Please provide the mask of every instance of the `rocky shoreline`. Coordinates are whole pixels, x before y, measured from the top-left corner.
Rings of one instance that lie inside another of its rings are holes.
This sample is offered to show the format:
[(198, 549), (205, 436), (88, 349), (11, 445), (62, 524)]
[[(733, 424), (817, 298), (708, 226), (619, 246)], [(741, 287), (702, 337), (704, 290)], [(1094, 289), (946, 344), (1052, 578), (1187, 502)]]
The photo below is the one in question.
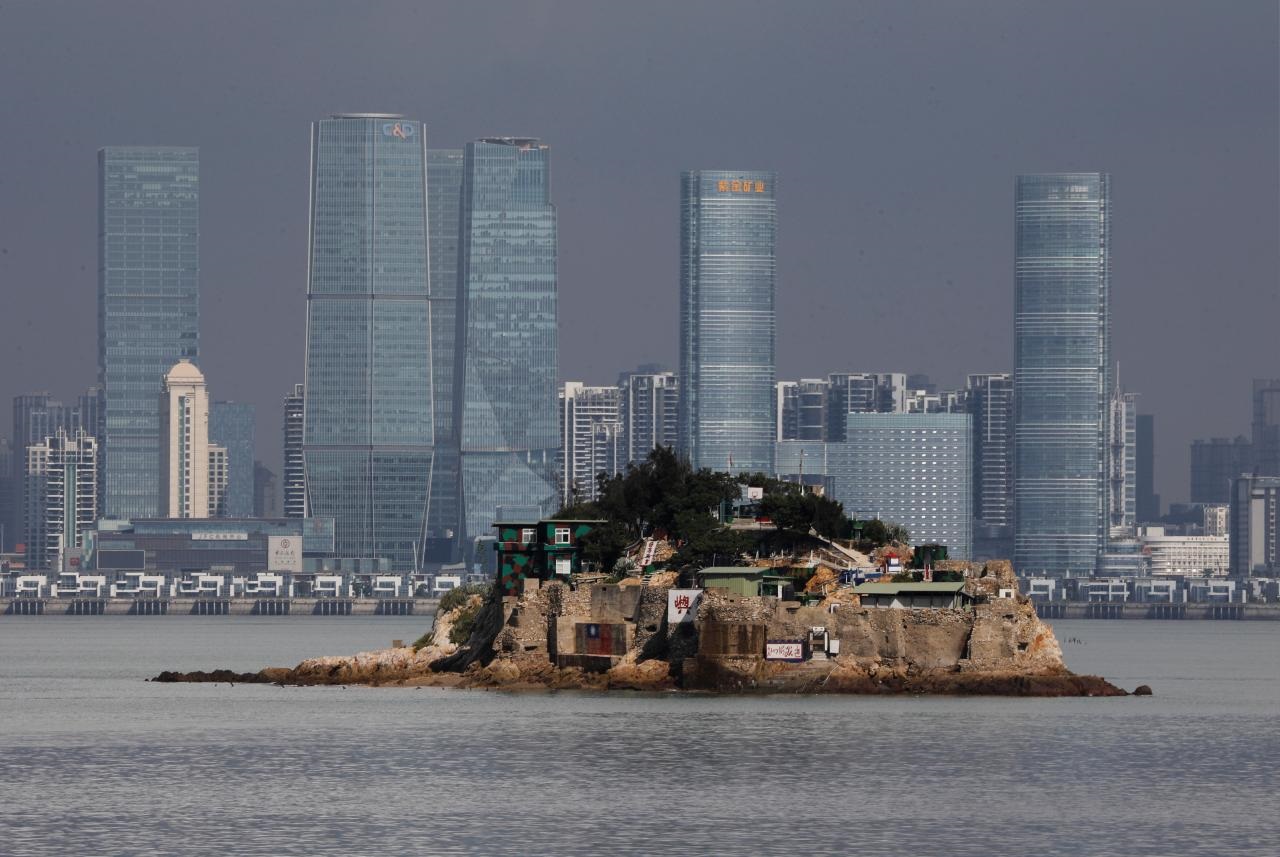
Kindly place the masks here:
[[(562, 582), (529, 580), (520, 596), (473, 596), (466, 603), (438, 614), (427, 645), (310, 659), (290, 668), (267, 668), (254, 673), (163, 671), (153, 682), (267, 683), (296, 686), (347, 685), (454, 688), (517, 691), (587, 691), (706, 692), (726, 694), (913, 694), (1042, 697), (1129, 695), (1101, 677), (1077, 675), (1067, 669), (1051, 628), (1039, 620), (1029, 600), (1017, 593), (1017, 582), (1008, 563), (964, 564), (969, 602), (964, 608), (889, 609), (863, 606), (845, 592), (808, 606), (764, 596), (734, 596), (711, 588), (704, 592), (692, 621), (669, 622), (668, 593), (676, 583), (673, 575), (607, 585), (572, 587)], [(816, 631), (841, 643), (828, 652), (808, 649), (800, 663), (768, 659), (764, 640), (795, 639)], [(464, 643), (451, 642), (456, 622), (472, 629)]]

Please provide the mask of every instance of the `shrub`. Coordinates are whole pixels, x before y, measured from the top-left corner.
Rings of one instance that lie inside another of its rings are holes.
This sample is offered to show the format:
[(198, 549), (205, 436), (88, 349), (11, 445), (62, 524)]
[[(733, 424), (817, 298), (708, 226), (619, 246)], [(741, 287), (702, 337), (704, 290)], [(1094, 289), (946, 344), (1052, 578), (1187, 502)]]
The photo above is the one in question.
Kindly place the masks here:
[(488, 596), (492, 586), (485, 584), (468, 584), (450, 590), (443, 595), (437, 608), (440, 613), (448, 612), (464, 605), (472, 595)]

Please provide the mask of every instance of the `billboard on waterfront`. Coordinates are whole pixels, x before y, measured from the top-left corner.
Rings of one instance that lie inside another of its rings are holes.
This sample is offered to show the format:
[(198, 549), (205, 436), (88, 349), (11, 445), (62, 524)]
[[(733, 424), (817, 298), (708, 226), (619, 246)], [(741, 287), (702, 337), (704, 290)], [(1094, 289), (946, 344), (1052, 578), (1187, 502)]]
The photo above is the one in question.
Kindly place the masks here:
[(301, 573), (303, 569), (301, 539), (295, 536), (268, 536), (268, 571), (273, 571)]

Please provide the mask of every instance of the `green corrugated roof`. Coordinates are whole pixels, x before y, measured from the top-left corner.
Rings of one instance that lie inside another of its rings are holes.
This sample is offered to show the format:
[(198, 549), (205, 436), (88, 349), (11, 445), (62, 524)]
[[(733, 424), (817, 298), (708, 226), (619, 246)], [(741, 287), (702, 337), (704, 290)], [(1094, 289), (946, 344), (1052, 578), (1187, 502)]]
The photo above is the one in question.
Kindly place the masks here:
[(702, 575), (723, 576), (735, 576), (744, 577), (761, 575), (770, 570), (762, 567), (708, 567), (701, 569), (698, 573)]
[(899, 583), (864, 583), (854, 587), (854, 592), (858, 594), (883, 595), (895, 595), (905, 592), (934, 593), (955, 593), (963, 590), (965, 582), (903, 582)]

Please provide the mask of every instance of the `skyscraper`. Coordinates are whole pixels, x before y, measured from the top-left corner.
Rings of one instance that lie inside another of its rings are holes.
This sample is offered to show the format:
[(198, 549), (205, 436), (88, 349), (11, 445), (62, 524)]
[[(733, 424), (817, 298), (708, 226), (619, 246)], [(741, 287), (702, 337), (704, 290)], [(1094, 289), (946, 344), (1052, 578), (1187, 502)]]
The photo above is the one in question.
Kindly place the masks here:
[(556, 382), (558, 351), (557, 328), (557, 214), (550, 197), (549, 148), (534, 138), (484, 138), (465, 147), (461, 204), (454, 417), (461, 454), (463, 516), (460, 542), (466, 545), (489, 535), (500, 506), (550, 514), (559, 499), (555, 465), (559, 444)]
[(287, 518), (307, 518), (306, 476), (303, 457), (304, 415), (304, 385), (297, 383), (284, 400), (283, 431), (283, 516)]
[(214, 400), (210, 407), (209, 418), (209, 443), (226, 448), (227, 484), (222, 510), (216, 516), (236, 518), (248, 518), (254, 515), (255, 408), (252, 404)]
[(1154, 446), (1155, 442), (1154, 415), (1148, 414), (1137, 414), (1136, 421), (1135, 477), (1136, 481), (1136, 518), (1138, 524), (1159, 521), (1161, 514), (1160, 496), (1154, 491)]
[(1013, 524), (1013, 376), (1006, 373), (996, 374), (976, 374), (967, 376), (965, 405), (972, 418), (973, 440), (973, 512), (975, 519), (975, 555), (981, 557), (987, 555), (1008, 557)]
[(98, 293), (99, 385), (102, 391), (102, 435), (104, 516), (119, 518), (156, 516), (160, 507), (159, 395), (165, 373), (180, 359), (198, 360), (198, 324), (199, 162), (197, 149), (170, 147), (110, 147), (99, 150), (99, 270)]
[(678, 436), (679, 382), (675, 373), (661, 371), (659, 367), (648, 365), (620, 374), (619, 382), (624, 438), (623, 465), (646, 460), (652, 449), (659, 446), (675, 448)]
[(62, 570), (62, 564), (68, 550), (81, 546), (83, 535), (97, 520), (97, 440), (78, 428), (70, 433), (63, 427), (58, 427), (53, 435), (26, 448), (25, 482), (26, 522), (26, 560), (30, 568)]
[(777, 382), (775, 398), (775, 422), (776, 440), (825, 441), (828, 436), (828, 409), (831, 387), (830, 381), (822, 379), (802, 379), (798, 381)]
[[(209, 429), (209, 398), (204, 376), (189, 360), (181, 360), (165, 376), (159, 407), (160, 429), (160, 508), (161, 516), (171, 518), (209, 518), (217, 508), (210, 499), (222, 499), (219, 493), (210, 490), (211, 463)], [(225, 450), (218, 465), (220, 471), (225, 470)]]
[(698, 170), (682, 174), (681, 213), (680, 369), (681, 385), (680, 450), (694, 466), (734, 472), (753, 471), (773, 473), (776, 430), (774, 417), (776, 314), (776, 172)]
[(454, 382), (457, 332), (458, 258), (460, 208), (464, 155), (460, 148), (427, 151), (432, 372), (435, 448), (425, 559), (434, 562), (450, 562), (457, 558), (457, 534), (461, 525), (459, 453), (454, 422)]
[(1105, 542), (1107, 523), (1106, 438), (1109, 391), (1110, 178), (1104, 173), (1030, 174), (1017, 177), (1015, 195), (1015, 566), (1020, 574), (1092, 574)]
[(621, 419), (621, 396), (619, 387), (590, 387), (580, 382), (564, 382), (559, 395), (561, 436), (561, 467), (560, 482), (565, 503), (593, 501), (598, 498), (596, 475), (602, 472), (610, 474), (617, 473), (625, 463), (623, 459), (625, 447)]
[(1190, 502), (1194, 504), (1224, 504), (1231, 501), (1231, 480), (1253, 471), (1254, 448), (1248, 439), (1238, 435), (1235, 439), (1222, 438), (1198, 439), (1193, 441), (1190, 448)]
[(1252, 441), (1254, 460), (1253, 472), (1257, 475), (1280, 476), (1280, 379), (1254, 379), (1252, 386)]
[(1108, 461), (1107, 465), (1108, 493), (1109, 534), (1111, 538), (1134, 537), (1137, 522), (1136, 509), (1136, 451), (1137, 429), (1136, 394), (1121, 392), (1118, 387), (1112, 391), (1108, 432)]
[(428, 279), (427, 190), (425, 136), (422, 123), (391, 114), (348, 114), (313, 123), (303, 452), (309, 512), (335, 520), (336, 551), (339, 556), (387, 558), (397, 570), (419, 566), (427, 521), (434, 435)]

